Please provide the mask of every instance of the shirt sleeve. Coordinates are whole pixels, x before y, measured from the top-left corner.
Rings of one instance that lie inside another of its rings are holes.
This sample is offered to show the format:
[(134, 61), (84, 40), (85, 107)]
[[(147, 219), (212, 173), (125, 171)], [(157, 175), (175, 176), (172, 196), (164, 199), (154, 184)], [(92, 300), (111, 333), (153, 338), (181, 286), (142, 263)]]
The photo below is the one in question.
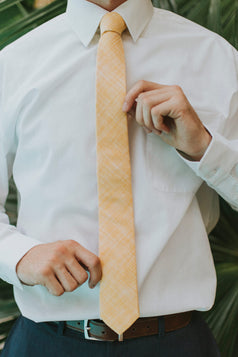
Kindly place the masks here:
[(184, 158), (183, 159), (193, 170), (200, 177), (232, 206), (232, 208), (238, 211), (238, 54), (236, 50), (232, 48), (233, 57), (234, 61), (231, 65), (231, 70), (235, 71), (230, 75), (236, 78), (236, 85), (230, 96), (229, 113), (225, 119), (224, 117), (224, 124), (221, 130), (217, 131), (212, 128), (208, 128), (208, 129), (212, 136), (210, 144), (201, 160), (197, 162), (190, 161)]
[(4, 65), (3, 57), (0, 53), (0, 278), (22, 289), (22, 285), (16, 273), (16, 266), (18, 262), (26, 253), (29, 250), (33, 247), (41, 243), (41, 242), (25, 235), (18, 231), (18, 229), (14, 226), (10, 225), (9, 220), (4, 208), (8, 192), (8, 185), (9, 177), (11, 176), (14, 159), (14, 138), (11, 121), (5, 112), (4, 105), (5, 100), (6, 100), (4, 91), (5, 83), (4, 85), (5, 80)]

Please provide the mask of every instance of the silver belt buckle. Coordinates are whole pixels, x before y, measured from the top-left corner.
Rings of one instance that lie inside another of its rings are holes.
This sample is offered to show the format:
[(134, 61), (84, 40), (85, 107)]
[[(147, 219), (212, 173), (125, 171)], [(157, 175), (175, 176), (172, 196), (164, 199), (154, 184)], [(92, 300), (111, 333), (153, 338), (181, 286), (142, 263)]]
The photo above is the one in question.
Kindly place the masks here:
[(89, 336), (89, 332), (91, 328), (88, 326), (89, 320), (84, 320), (84, 335), (85, 339), (89, 340), (102, 341), (104, 340), (98, 339), (94, 337)]
[[(89, 322), (89, 320), (84, 320), (84, 335), (85, 339), (90, 340), (98, 341), (102, 341), (106, 342), (107, 341), (112, 341), (110, 340), (106, 340), (100, 339), (93, 337), (89, 336), (89, 332), (91, 328), (88, 326)], [(123, 334), (119, 334), (121, 335), (118, 335), (118, 341), (121, 342), (123, 341)]]

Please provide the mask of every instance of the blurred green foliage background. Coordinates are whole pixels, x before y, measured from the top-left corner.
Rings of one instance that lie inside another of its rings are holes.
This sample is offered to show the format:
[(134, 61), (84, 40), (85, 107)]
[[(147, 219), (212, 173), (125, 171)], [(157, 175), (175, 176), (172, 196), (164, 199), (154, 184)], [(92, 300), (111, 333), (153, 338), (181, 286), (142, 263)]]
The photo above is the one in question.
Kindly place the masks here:
[[(205, 318), (212, 329), (220, 348), (223, 357), (238, 357), (238, 213), (234, 211), (221, 198), (221, 217), (216, 227), (210, 235), (210, 240), (216, 267), (218, 279), (218, 284), (217, 295), (214, 307), (211, 311), (204, 313)], [(219, 34), (231, 43), (234, 47), (238, 48), (238, 0), (153, 0), (154, 6), (169, 10), (177, 13)], [(1, 49), (34, 28), (56, 16), (64, 12), (66, 7), (66, 0), (56, 0), (44, 7), (36, 9), (36, 0), (0, 0), (0, 49)], [(0, 350), (11, 326), (19, 313), (14, 301), (11, 286), (0, 280)], [(12, 224), (16, 224), (17, 214), (17, 200), (16, 189), (13, 180), (11, 180), (9, 193), (6, 208)]]

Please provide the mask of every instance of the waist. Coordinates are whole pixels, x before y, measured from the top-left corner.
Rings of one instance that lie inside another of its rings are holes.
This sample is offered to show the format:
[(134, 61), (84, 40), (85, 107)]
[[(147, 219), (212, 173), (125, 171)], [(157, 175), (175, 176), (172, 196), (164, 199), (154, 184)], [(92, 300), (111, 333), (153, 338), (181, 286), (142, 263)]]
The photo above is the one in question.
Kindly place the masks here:
[[(139, 318), (129, 329), (125, 331), (123, 335), (118, 335), (100, 319), (85, 320), (65, 321), (64, 326), (65, 333), (67, 336), (67, 333), (77, 335), (81, 338), (90, 340), (103, 341), (120, 341), (163, 333), (171, 332), (187, 326), (191, 320), (193, 311), (188, 311), (190, 312), (186, 312), (163, 316), (153, 317), (149, 317)], [(63, 322), (52, 322), (47, 324), (52, 326), (55, 324), (59, 325)]]

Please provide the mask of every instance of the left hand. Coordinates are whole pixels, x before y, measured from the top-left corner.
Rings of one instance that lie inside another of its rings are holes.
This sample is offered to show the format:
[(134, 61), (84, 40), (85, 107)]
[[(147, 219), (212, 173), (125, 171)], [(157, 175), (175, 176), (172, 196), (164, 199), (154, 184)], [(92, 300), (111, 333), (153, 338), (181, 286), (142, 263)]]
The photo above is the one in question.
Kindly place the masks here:
[(123, 106), (123, 111), (127, 112), (134, 116), (138, 124), (144, 127), (148, 133), (153, 132), (161, 137), (164, 142), (174, 147), (190, 160), (199, 161), (204, 154), (211, 140), (211, 136), (204, 126), (180, 87), (171, 85), (163, 85), (152, 82), (144, 81), (139, 81), (130, 89), (125, 98), (125, 102)]

